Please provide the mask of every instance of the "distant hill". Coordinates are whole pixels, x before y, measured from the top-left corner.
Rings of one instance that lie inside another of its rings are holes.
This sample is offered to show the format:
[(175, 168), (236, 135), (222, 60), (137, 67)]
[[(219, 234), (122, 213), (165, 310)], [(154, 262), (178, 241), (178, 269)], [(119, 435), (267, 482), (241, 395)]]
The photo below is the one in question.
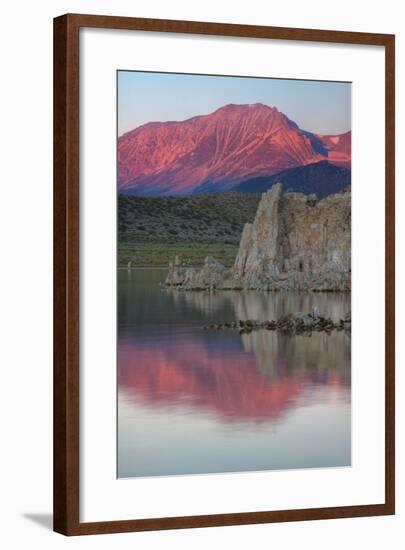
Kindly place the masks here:
[(198, 116), (182, 121), (150, 122), (120, 136), (118, 140), (118, 188), (121, 193), (152, 196), (173, 195), (187, 195), (199, 191), (219, 192), (228, 191), (240, 182), (263, 176), (271, 176), (287, 170), (320, 162), (326, 160), (341, 167), (351, 168), (351, 132), (339, 135), (318, 135), (304, 130), (276, 108), (259, 103), (242, 105), (228, 104), (207, 115)]
[(254, 219), (260, 198), (259, 194), (229, 192), (203, 195), (150, 197), (131, 196), (120, 194), (118, 198), (118, 260), (120, 266), (125, 266), (129, 260), (133, 266), (159, 266), (166, 267), (175, 254), (181, 254), (194, 265), (201, 265), (206, 255), (213, 255), (226, 265), (231, 266), (236, 256), (242, 231), (245, 223)]
[(320, 162), (287, 170), (271, 176), (252, 178), (240, 183), (231, 189), (235, 192), (262, 193), (266, 191), (278, 182), (282, 183), (283, 188), (283, 192), (301, 192), (307, 194), (315, 193), (320, 198), (339, 192), (351, 184), (351, 170), (347, 168), (334, 165), (326, 161)]
[(119, 240), (132, 240), (141, 241), (154, 239), (165, 240), (181, 239), (196, 240), (211, 240), (220, 239), (239, 244), (240, 237), (244, 224), (254, 219), (260, 198), (259, 194), (229, 193), (198, 195), (183, 197), (144, 197), (120, 195), (118, 199)]

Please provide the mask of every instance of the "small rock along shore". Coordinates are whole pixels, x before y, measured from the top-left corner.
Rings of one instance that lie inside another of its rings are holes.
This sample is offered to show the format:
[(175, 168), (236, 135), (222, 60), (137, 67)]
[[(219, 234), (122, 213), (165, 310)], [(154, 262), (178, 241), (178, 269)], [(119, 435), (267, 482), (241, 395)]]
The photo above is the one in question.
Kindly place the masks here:
[(296, 315), (286, 315), (277, 320), (268, 320), (260, 321), (247, 319), (208, 325), (203, 328), (208, 329), (218, 330), (229, 329), (238, 330), (240, 334), (247, 334), (260, 329), (275, 331), (279, 331), (291, 335), (302, 335), (311, 336), (313, 332), (324, 332), (329, 334), (333, 331), (342, 331), (351, 332), (351, 312), (348, 312), (344, 318), (334, 322), (331, 318), (319, 314), (316, 308), (310, 313), (304, 314), (300, 313)]

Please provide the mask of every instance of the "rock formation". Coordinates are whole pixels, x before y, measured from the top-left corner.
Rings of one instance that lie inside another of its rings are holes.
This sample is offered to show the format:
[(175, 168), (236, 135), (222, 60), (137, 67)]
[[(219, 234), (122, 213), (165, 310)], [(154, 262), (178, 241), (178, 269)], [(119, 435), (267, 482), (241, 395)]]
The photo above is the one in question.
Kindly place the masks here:
[(226, 269), (221, 263), (211, 256), (205, 258), (204, 266), (200, 269), (181, 267), (181, 258), (176, 256), (175, 261), (169, 263), (169, 270), (165, 285), (179, 287), (189, 290), (198, 290), (222, 288), (224, 279), (227, 273)]
[(247, 223), (243, 230), (238, 253), (233, 267), (228, 270), (213, 258), (207, 256), (203, 269), (185, 268), (181, 267), (181, 260), (177, 257), (175, 263), (170, 265), (166, 285), (188, 289), (223, 289), (242, 288), (272, 290), (290, 290), (345, 291), (351, 289), (351, 196), (349, 192), (332, 195), (320, 201), (313, 195), (290, 193), (282, 195), (282, 184), (276, 184), (270, 190), (263, 194), (253, 223)]

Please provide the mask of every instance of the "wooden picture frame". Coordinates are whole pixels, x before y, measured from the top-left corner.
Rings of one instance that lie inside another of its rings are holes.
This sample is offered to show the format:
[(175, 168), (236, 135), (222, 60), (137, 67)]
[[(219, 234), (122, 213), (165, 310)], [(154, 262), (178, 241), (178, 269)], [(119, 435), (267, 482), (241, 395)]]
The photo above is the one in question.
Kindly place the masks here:
[[(68, 14), (54, 19), (54, 530), (65, 535), (77, 535), (232, 525), (385, 515), (395, 514), (395, 434), (394, 329), (394, 305), (395, 301), (394, 278), (395, 261), (394, 250), (394, 158), (395, 152), (394, 107), (394, 68), (395, 44), (394, 35), (291, 28), (132, 18), (91, 15)], [(79, 270), (79, 185), (79, 30), (83, 27), (235, 37), (247, 37), (282, 40), (381, 46), (385, 47), (385, 91), (386, 97), (385, 126), (386, 164), (385, 168), (386, 218), (385, 310), (386, 318), (385, 351), (385, 502), (381, 504), (369, 504), (337, 507), (221, 514), (80, 523), (79, 460), (79, 353), (80, 344), (79, 291), (80, 287)]]

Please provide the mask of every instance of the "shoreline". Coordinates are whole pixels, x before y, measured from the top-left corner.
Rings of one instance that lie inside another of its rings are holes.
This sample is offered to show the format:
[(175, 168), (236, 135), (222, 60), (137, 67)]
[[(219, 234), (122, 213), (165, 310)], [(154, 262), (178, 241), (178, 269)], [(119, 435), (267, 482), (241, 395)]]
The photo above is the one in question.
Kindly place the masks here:
[(117, 271), (132, 271), (151, 270), (155, 270), (168, 271), (167, 267), (147, 266), (139, 266), (129, 267), (121, 266), (117, 266)]

